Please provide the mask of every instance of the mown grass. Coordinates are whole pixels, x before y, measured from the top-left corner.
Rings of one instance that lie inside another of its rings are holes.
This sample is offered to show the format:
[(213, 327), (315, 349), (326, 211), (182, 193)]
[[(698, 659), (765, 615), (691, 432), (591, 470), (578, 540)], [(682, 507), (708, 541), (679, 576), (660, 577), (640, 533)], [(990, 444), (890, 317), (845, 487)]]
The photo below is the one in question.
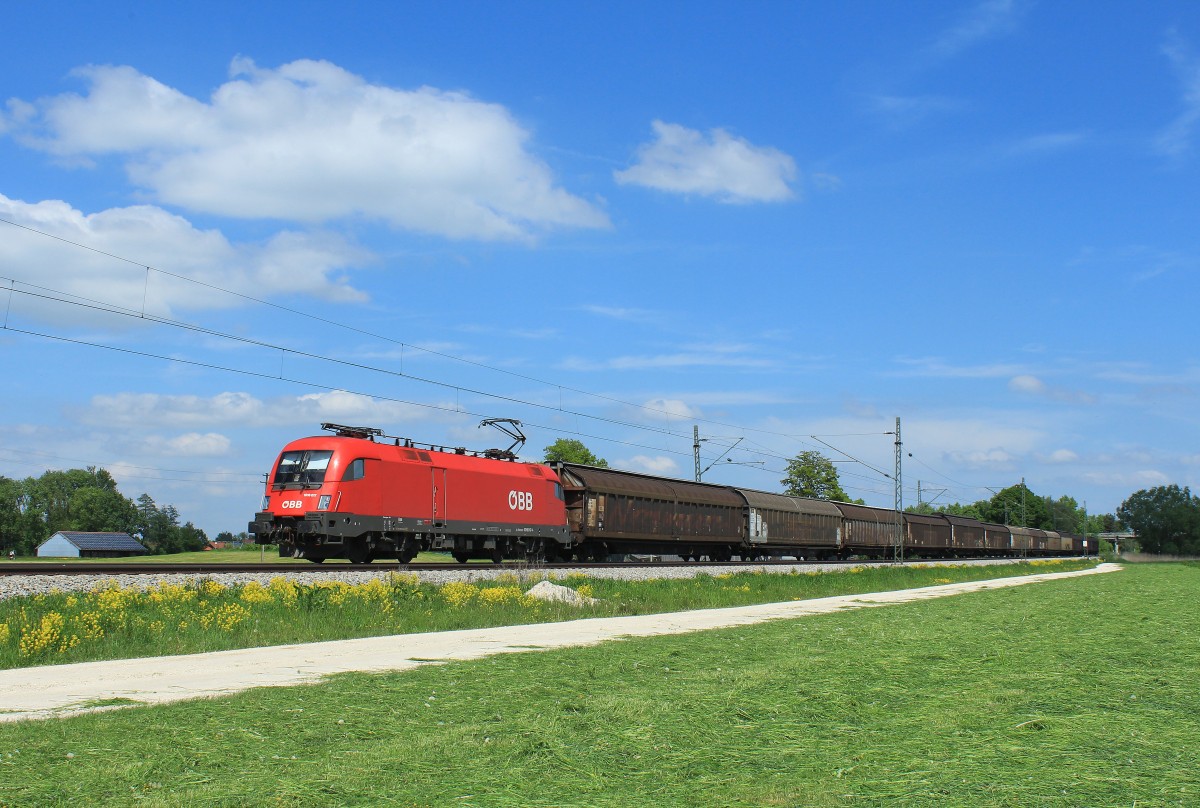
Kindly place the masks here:
[(631, 582), (573, 575), (564, 582), (600, 602), (585, 608), (533, 599), (523, 594), (531, 583), (510, 575), (476, 584), (460, 582), (437, 585), (419, 583), (415, 574), (393, 574), (358, 586), (339, 581), (296, 582), (279, 576), (268, 585), (225, 586), (209, 579), (186, 585), (160, 582), (147, 588), (123, 586), (114, 580), (85, 593), (63, 592), (0, 601), (0, 668), (187, 653), (279, 644), (565, 620), (583, 616), (613, 616), (741, 605), (886, 590), (1093, 566), (1093, 561), (1041, 561), (993, 566), (859, 567), (845, 573), (700, 575), (693, 579)]
[(260, 690), (221, 700), (125, 710), (58, 721), (0, 725), (0, 803), (49, 805), (78, 803), (169, 805), (748, 806), (1026, 806), (1195, 805), (1200, 803), (1200, 693), (1194, 682), (1200, 663), (1200, 615), (1194, 607), (1200, 565), (1148, 565), (1110, 574), (746, 627), (435, 666), (401, 674), (340, 676), (318, 686)]

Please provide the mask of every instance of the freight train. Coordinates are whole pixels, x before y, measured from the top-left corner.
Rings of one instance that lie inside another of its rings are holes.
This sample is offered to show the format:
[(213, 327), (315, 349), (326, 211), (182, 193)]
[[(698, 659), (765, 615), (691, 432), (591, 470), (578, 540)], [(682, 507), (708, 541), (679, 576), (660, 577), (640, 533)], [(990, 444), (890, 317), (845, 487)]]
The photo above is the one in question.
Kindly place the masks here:
[(1085, 536), (982, 522), (961, 516), (911, 514), (884, 509), (613, 470), (565, 462), (531, 463), (518, 461), (511, 449), (477, 452), (433, 446), (386, 436), (376, 428), (321, 424), (331, 435), (308, 437), (286, 444), (268, 475), (261, 508), (247, 528), (259, 544), (278, 544), (280, 555), (318, 562), (339, 557), (359, 564), (385, 557), (408, 563), (422, 550), (446, 551), (462, 563), (472, 558), (601, 561), (628, 555), (675, 555), (687, 560), (725, 561), (791, 557), (802, 559), (919, 557), (923, 558), (1085, 556), (1097, 552)]

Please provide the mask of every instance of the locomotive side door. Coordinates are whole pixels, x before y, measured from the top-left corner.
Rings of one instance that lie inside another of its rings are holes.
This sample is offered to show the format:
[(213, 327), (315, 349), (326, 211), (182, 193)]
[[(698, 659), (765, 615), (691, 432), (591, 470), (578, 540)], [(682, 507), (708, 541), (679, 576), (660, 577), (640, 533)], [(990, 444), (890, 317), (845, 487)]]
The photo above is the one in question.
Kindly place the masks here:
[(444, 526), (447, 520), (447, 478), (446, 469), (435, 467), (432, 470), (432, 483), (431, 487), (432, 501), (432, 523), (435, 528), (440, 528)]

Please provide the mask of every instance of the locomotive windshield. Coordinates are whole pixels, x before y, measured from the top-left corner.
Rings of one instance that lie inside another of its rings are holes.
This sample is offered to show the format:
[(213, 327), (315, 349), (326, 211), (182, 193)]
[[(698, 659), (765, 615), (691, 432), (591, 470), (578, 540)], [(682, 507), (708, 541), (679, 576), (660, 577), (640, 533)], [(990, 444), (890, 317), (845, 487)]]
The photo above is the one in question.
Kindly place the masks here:
[(285, 451), (281, 458), (272, 483), (278, 486), (297, 485), (320, 485), (324, 482), (326, 471), (333, 454), (332, 450)]

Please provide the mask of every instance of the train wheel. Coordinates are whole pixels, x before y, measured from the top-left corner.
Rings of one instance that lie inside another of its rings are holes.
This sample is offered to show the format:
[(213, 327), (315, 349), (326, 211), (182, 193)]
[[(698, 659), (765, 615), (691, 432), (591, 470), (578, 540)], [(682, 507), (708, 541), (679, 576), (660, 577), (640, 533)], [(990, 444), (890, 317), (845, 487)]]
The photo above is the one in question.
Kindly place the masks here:
[(455, 560), (456, 561), (461, 564), (467, 563), (469, 557), (467, 553), (463, 552), (453, 552), (452, 555)]
[(397, 559), (401, 564), (409, 564), (414, 560), (418, 552), (417, 548), (413, 547), (412, 548), (404, 549), (398, 554)]
[(348, 560), (353, 564), (367, 564), (372, 562), (374, 557), (370, 547), (366, 540), (360, 539), (350, 543), (347, 547), (346, 552)]
[(498, 547), (492, 550), (491, 559), (494, 564), (500, 564), (503, 562), (504, 558), (503, 550)]

